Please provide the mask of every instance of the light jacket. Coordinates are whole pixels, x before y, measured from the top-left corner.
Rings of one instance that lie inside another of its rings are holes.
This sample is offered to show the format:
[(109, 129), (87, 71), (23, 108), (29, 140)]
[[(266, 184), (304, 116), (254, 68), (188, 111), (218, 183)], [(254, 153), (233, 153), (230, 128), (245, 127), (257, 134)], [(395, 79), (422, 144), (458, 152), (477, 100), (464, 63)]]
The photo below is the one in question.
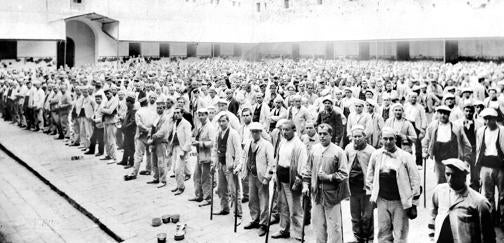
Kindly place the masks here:
[(96, 103), (91, 96), (87, 96), (89, 97), (83, 97), (82, 104), (82, 109), (84, 110), (85, 116), (86, 118), (91, 119), (93, 115), (95, 109), (97, 105)]
[[(347, 164), (348, 172), (349, 174), (350, 172), (352, 167), (355, 159), (357, 156), (358, 161), (363, 173), (364, 178), (364, 182), (367, 181), (366, 179), (368, 168), (369, 161), (372, 154), (376, 149), (372, 146), (368, 144), (367, 143), (365, 148), (361, 150), (356, 150), (354, 147), (354, 142), (349, 143), (345, 148), (345, 153), (347, 157), (348, 165)], [(363, 190), (367, 189), (366, 188), (365, 182)], [(371, 192), (367, 191), (365, 192), (369, 193)]]
[[(175, 121), (169, 123), (176, 125), (175, 126), (176, 132), (179, 143), (179, 145), (178, 145), (182, 150), (186, 152), (190, 152), (192, 147), (191, 141), (192, 137), (191, 128), (191, 124), (187, 121), (183, 117), (177, 126)], [(171, 128), (170, 131), (173, 131), (173, 128)]]
[[(258, 179), (262, 182), (264, 179), (269, 180), (271, 179), (275, 171), (276, 165), (273, 154), (273, 146), (270, 142), (265, 139), (261, 137), (257, 143), (256, 163), (257, 175)], [(241, 170), (241, 177), (245, 179), (248, 174), (248, 169), (247, 169), (249, 154), (253, 140), (249, 140), (245, 145), (238, 168), (238, 170)]]
[[(289, 185), (291, 189), (296, 179), (302, 179), (302, 174), (308, 158), (307, 149), (304, 143), (300, 139), (296, 134), (293, 138), (294, 146), (292, 152), (289, 170)], [(288, 141), (282, 138), (279, 145), (279, 152), (283, 144)], [(279, 155), (275, 159), (278, 166)], [(279, 182), (279, 180), (276, 181)]]
[(431, 224), (434, 223), (435, 234), (433, 235), (436, 243), (439, 238), (444, 221), (448, 217), (450, 221), (450, 226), (453, 238), (453, 242), (458, 243), (492, 243), (496, 242), (496, 237), (493, 225), (493, 220), (491, 212), (491, 205), (484, 196), (468, 187), (463, 192), (459, 193), (455, 192), (446, 182), (438, 185), (434, 190), (432, 198), (433, 207)]
[[(201, 127), (201, 131), (199, 136), (199, 140), (195, 142), (199, 142), (197, 146), (199, 150), (197, 155), (197, 159), (199, 163), (208, 162), (212, 162), (212, 149), (215, 141), (213, 139), (215, 138), (216, 130), (213, 126), (211, 122), (207, 120), (206, 124)], [(198, 130), (197, 128), (196, 132), (196, 134)]]
[(384, 122), (383, 117), (379, 114), (375, 113), (371, 114), (371, 127), (368, 132), (371, 133), (366, 137), (368, 137), (368, 141), (370, 145), (376, 148), (378, 148), (381, 142), (381, 132), (384, 127)]
[[(341, 200), (348, 198), (350, 194), (348, 182), (348, 166), (347, 157), (344, 151), (333, 143), (331, 143), (326, 147), (322, 146), (320, 143), (313, 146), (307, 161), (303, 169), (303, 180), (306, 184), (308, 182), (311, 186), (312, 197), (317, 204), (322, 204), (325, 206), (330, 206), (335, 205), (341, 202)], [(317, 176), (320, 170), (331, 176), (330, 182), (320, 182)]]
[(169, 129), (169, 123), (170, 125), (169, 119), (166, 113), (160, 115), (156, 121), (154, 122), (153, 127), (155, 127), (155, 132), (152, 136), (153, 142), (155, 144), (168, 143)]
[[(267, 129), (269, 129), (270, 123), (270, 109), (267, 103), (263, 102), (261, 105), (259, 120), (259, 123), (263, 124), (263, 126)], [(252, 115), (259, 104), (255, 103), (251, 109)]]
[[(458, 150), (458, 156), (460, 160), (466, 161), (470, 161), (471, 155), (471, 149), (472, 147), (464, 132), (463, 133), (463, 128), (454, 123), (450, 122), (451, 124), (452, 131), (457, 138)], [(426, 134), (422, 141), (422, 146), (424, 154), (425, 152), (429, 156), (436, 156), (433, 154), (434, 150), (434, 144), (436, 141), (436, 136), (439, 125), (439, 121), (433, 121), (427, 129)]]
[(371, 194), (370, 201), (372, 202), (376, 202), (378, 198), (379, 188), (379, 177), (380, 169), (384, 159), (395, 159), (400, 161), (401, 165), (396, 171), (397, 184), (402, 205), (404, 210), (413, 206), (411, 205), (417, 205), (418, 198), (420, 195), (420, 177), (415, 162), (415, 158), (407, 152), (399, 148), (392, 154), (392, 158), (384, 148), (380, 148), (372, 153), (368, 166), (366, 178), (366, 193)]
[(102, 109), (102, 113), (105, 119), (104, 118), (104, 123), (107, 124), (114, 124), (118, 122), (117, 110), (118, 106), (118, 99), (117, 97), (113, 97), (109, 100), (108, 101), (104, 101), (105, 103), (104, 107)]
[[(229, 171), (233, 171), (239, 163), (242, 154), (241, 141), (238, 132), (231, 127), (229, 127), (229, 133), (226, 146), (226, 169)], [(218, 149), (218, 139), (221, 133), (219, 132), (215, 134), (213, 149), (212, 152), (212, 160), (217, 166), (221, 166), (219, 162), (217, 153)]]
[[(482, 151), (483, 153), (485, 152), (480, 150), (482, 150), (482, 146), (484, 142), (483, 139), (485, 129), (487, 129), (487, 126), (483, 126), (477, 131), (476, 138), (476, 160), (475, 165), (478, 165), (480, 162), (480, 158)], [(501, 151), (504, 152), (504, 127), (499, 125), (498, 124), (499, 134), (499, 138), (498, 138)]]

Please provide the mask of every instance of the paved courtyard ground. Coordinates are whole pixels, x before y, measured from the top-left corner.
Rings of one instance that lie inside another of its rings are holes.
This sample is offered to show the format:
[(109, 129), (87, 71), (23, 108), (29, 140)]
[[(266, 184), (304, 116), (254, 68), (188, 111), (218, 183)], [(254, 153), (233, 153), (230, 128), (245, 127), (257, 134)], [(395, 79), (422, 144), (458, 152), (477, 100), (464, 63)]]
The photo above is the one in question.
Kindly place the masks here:
[[(127, 242), (156, 242), (156, 235), (161, 232), (168, 233), (168, 243), (172, 239), (175, 228), (175, 224), (166, 224), (156, 228), (151, 226), (151, 219), (166, 214), (181, 213), (181, 221), (188, 225), (185, 242), (264, 242), (264, 238), (258, 238), (256, 230), (244, 230), (242, 226), (250, 220), (247, 204), (243, 205), (243, 224), (238, 229), (238, 233), (233, 232), (233, 215), (223, 216), (215, 216), (213, 221), (209, 221), (209, 207), (198, 208), (197, 203), (188, 202), (189, 198), (193, 197), (193, 185), (192, 180), (186, 182), (186, 192), (180, 196), (174, 196), (170, 189), (175, 188), (175, 181), (171, 177), (168, 182), (168, 186), (160, 189), (145, 183), (152, 180), (152, 176), (139, 176), (137, 180), (125, 182), (122, 177), (128, 172), (123, 167), (101, 161), (94, 156), (88, 155), (80, 160), (70, 160), (72, 156), (83, 154), (75, 147), (66, 147), (63, 142), (45, 134), (21, 130), (16, 126), (0, 121), (0, 144), (14, 154), (49, 183), (75, 202), (81, 211), (90, 215), (102, 224), (116, 236)], [(429, 210), (423, 208), (423, 201), (419, 208), (419, 218), (410, 221), (409, 242), (418, 243), (429, 242), (427, 226), (430, 215)], [(352, 239), (349, 205), (348, 200), (342, 203), (345, 242)], [(427, 168), (428, 173), (427, 188), (429, 198), (434, 186), (433, 182), (432, 163)], [(12, 169), (2, 162), (0, 168), (2, 176), (16, 177), (16, 173), (10, 173)], [(5, 232), (6, 226), (12, 233), (13, 221), (4, 222), (0, 220), (0, 232)], [(5, 206), (1, 203), (0, 217), (12, 209), (16, 210), (15, 205)], [(311, 226), (307, 226), (306, 230), (307, 234), (306, 242), (314, 242)], [(26, 193), (32, 193), (33, 188), (20, 188), (12, 187), (11, 191), (22, 190)], [(32, 235), (45, 235), (42, 229), (34, 228)], [(270, 239), (270, 242), (296, 242), (292, 240), (278, 240)], [(217, 195), (214, 210), (220, 210)], [(278, 225), (274, 225), (270, 231), (274, 232), (278, 231)], [(30, 199), (34, 201), (43, 200), (35, 195)], [(194, 157), (190, 161), (190, 168), (194, 168)], [(63, 225), (54, 225), (56, 232)], [(39, 215), (43, 220), (51, 215)], [(0, 203), (6, 198), (0, 198)]]

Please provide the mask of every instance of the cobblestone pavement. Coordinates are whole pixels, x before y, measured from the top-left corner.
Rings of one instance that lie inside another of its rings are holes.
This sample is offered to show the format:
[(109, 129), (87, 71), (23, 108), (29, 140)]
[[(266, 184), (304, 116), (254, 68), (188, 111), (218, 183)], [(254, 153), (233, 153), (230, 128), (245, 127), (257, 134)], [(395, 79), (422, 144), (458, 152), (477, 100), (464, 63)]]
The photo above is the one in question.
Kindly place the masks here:
[(49, 243), (66, 242), (115, 242), (94, 223), (57, 194), (25, 168), (2, 152), (0, 152), (0, 242), (45, 242)]
[[(186, 192), (180, 196), (175, 196), (169, 190), (175, 187), (175, 179), (169, 179), (167, 187), (159, 189), (145, 182), (152, 180), (152, 176), (139, 176), (136, 180), (125, 182), (122, 177), (128, 172), (121, 166), (111, 165), (99, 160), (94, 156), (87, 155), (82, 160), (70, 160), (71, 156), (82, 155), (81, 151), (74, 147), (66, 147), (63, 142), (45, 134), (26, 131), (4, 122), (0, 122), (0, 143), (25, 162), (31, 167), (74, 200), (91, 214), (102, 222), (112, 231), (128, 242), (156, 242), (156, 235), (161, 232), (168, 233), (168, 239), (172, 239), (175, 228), (175, 224), (167, 224), (157, 228), (151, 227), (151, 219), (166, 214), (180, 213), (182, 222), (188, 225), (185, 242), (263, 242), (265, 238), (258, 238), (255, 230), (245, 230), (240, 226), (237, 233), (233, 233), (233, 219), (232, 215), (224, 216), (214, 216), (213, 222), (209, 220), (209, 207), (198, 208), (196, 203), (188, 202), (189, 198), (193, 197), (193, 184), (192, 180), (186, 182)], [(430, 212), (420, 204), (418, 218), (410, 222), (409, 242), (418, 243), (429, 242), (427, 228)], [(349, 205), (348, 201), (343, 201), (342, 207), (345, 242), (352, 239)], [(250, 218), (247, 205), (243, 204), (243, 224), (247, 224)], [(314, 242), (311, 225), (306, 227), (307, 237), (307, 242)], [(433, 180), (427, 180), (428, 198), (434, 186)], [(428, 164), (428, 178), (433, 178), (432, 164)], [(215, 211), (220, 210), (217, 196), (215, 196)], [(269, 242), (296, 242), (292, 240), (271, 240)], [(190, 168), (194, 168), (194, 158), (190, 158)], [(275, 225), (271, 228), (272, 233), (277, 231), (279, 226)], [(430, 204), (428, 200), (427, 209)], [(141, 169), (146, 165), (142, 164)]]

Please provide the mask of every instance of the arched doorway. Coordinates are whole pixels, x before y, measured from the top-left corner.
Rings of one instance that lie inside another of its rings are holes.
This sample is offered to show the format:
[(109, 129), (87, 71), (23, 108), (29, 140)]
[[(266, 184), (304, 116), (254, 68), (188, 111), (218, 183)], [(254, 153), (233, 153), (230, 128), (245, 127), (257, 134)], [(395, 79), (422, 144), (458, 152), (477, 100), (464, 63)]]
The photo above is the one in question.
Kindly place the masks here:
[[(66, 30), (67, 40), (72, 40), (67, 42), (67, 66), (71, 64), (76, 66), (87, 65), (89, 64), (94, 65), (96, 61), (96, 51), (95, 46), (96, 42), (95, 35), (93, 31), (89, 25), (81, 21), (77, 20), (71, 20), (66, 22)], [(73, 48), (74, 52), (69, 52), (69, 48)], [(69, 58), (68, 54), (73, 54), (73, 58)], [(71, 60), (74, 63), (70, 63)]]
[(74, 41), (70, 38), (67, 37), (66, 42), (64, 41), (58, 41), (57, 44), (57, 66), (58, 68), (65, 65), (65, 64), (69, 67), (73, 67), (75, 63), (75, 45)]

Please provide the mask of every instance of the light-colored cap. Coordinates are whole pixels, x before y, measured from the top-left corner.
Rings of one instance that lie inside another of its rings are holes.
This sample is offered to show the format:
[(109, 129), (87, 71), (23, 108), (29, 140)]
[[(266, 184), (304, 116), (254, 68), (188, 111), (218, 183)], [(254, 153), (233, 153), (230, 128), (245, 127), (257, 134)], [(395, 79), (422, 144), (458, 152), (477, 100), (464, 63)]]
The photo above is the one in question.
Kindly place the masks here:
[(258, 122), (254, 122), (250, 124), (249, 129), (251, 131), (255, 130), (259, 130), (262, 131), (264, 129), (262, 124)]
[(446, 99), (455, 99), (455, 95), (451, 93), (447, 93), (445, 94), (444, 94), (443, 98)]
[(323, 103), (327, 101), (331, 102), (331, 104), (335, 104), (334, 103), (331, 96), (328, 95), (324, 97), (322, 101)]
[(390, 127), (384, 127), (382, 130), (382, 137), (391, 137), (389, 136), (395, 137), (395, 133), (396, 134), (394, 130)]
[(220, 104), (224, 104), (228, 105), (229, 103), (227, 100), (223, 99), (219, 99), (217, 103)]
[(441, 111), (445, 111), (450, 113), (451, 111), (451, 109), (447, 106), (444, 105), (436, 107), (436, 111), (438, 112)]
[(199, 108), (197, 111), (197, 113), (208, 113), (208, 109), (206, 108)]
[(498, 115), (496, 110), (492, 108), (485, 108), (479, 115), (479, 116), (484, 118), (487, 117), (497, 117)]
[(469, 173), (470, 169), (469, 170), (469, 165), (465, 162), (459, 159), (455, 158), (452, 158), (444, 160), (441, 162), (446, 166), (452, 166), (463, 172), (468, 173)]
[(377, 106), (378, 108), (378, 106), (377, 102), (372, 99), (367, 99), (366, 102), (376, 108)]

